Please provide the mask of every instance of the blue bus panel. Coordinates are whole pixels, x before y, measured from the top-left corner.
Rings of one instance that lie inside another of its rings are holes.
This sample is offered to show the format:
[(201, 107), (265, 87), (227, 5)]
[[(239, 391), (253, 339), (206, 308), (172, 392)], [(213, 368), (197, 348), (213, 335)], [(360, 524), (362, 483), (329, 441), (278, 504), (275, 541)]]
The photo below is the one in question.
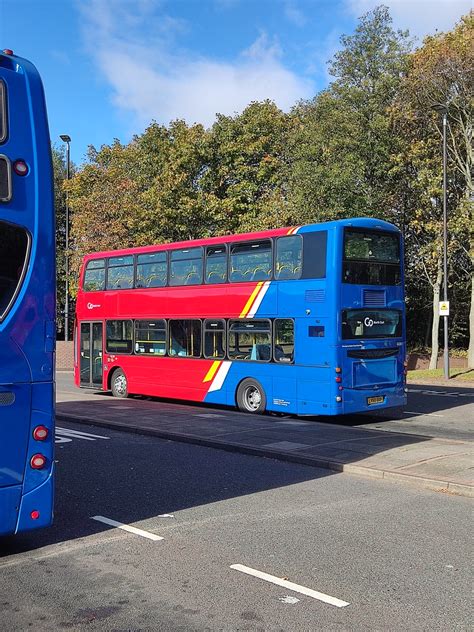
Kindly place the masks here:
[(49, 135), (43, 87), (37, 69), (29, 62), (6, 51), (0, 54), (0, 437), (0, 536), (49, 525), (53, 514), (54, 426), (55, 283), (55, 235), (52, 166)]

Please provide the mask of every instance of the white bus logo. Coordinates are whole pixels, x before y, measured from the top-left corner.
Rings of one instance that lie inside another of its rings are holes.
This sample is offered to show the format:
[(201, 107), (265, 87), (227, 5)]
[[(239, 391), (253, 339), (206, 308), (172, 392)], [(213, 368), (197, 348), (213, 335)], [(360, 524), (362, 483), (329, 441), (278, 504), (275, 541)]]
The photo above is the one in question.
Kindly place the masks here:
[(99, 308), (102, 306), (99, 304), (94, 304), (90, 302), (87, 304), (87, 308), (90, 310), (94, 309), (95, 308)]
[(375, 321), (368, 317), (367, 316), (364, 320), (364, 322), (365, 326), (370, 328), (371, 327), (374, 325), (384, 325), (385, 323), (385, 321), (381, 320)]

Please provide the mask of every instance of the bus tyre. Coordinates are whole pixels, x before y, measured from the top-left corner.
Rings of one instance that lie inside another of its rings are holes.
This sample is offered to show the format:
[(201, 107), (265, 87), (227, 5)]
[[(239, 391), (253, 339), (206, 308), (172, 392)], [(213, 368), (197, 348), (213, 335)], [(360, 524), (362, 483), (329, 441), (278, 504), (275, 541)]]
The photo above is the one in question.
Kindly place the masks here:
[(111, 380), (111, 388), (113, 396), (119, 398), (124, 398), (128, 397), (128, 388), (127, 379), (122, 369), (116, 369), (113, 373)]
[(260, 383), (252, 378), (245, 378), (240, 384), (237, 390), (236, 398), (237, 406), (240, 411), (249, 413), (260, 414), (264, 412), (266, 408), (266, 397), (265, 392)]

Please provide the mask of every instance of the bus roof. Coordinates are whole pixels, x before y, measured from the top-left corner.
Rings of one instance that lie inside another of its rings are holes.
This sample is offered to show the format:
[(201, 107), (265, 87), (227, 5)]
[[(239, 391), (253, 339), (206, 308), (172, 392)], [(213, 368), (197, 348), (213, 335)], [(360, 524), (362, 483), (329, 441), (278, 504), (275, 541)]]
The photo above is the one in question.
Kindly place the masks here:
[(86, 262), (92, 259), (97, 259), (109, 257), (160, 251), (182, 248), (214, 245), (274, 237), (311, 232), (318, 230), (327, 230), (339, 226), (374, 229), (389, 231), (401, 232), (396, 226), (386, 221), (372, 218), (349, 218), (344, 219), (306, 225), (281, 228), (249, 233), (234, 234), (175, 242), (133, 247), (122, 249), (93, 252), (85, 255), (83, 261)]

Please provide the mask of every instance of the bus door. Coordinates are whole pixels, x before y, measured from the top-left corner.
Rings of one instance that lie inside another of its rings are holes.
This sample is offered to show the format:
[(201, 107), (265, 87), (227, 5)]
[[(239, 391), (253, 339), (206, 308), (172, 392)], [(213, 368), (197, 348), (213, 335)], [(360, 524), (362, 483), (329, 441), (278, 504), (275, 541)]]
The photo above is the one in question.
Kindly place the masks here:
[(103, 367), (103, 326), (102, 322), (83, 322), (80, 326), (80, 386), (102, 387)]

